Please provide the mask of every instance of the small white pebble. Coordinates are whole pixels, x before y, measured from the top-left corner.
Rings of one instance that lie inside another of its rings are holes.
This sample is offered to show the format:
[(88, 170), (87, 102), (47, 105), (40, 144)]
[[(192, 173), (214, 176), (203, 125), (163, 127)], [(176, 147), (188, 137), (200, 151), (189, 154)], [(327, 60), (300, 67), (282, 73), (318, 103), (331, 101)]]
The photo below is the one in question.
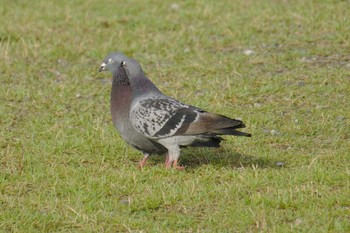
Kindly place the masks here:
[(189, 48), (185, 48), (184, 51), (184, 53), (186, 53), (190, 52), (190, 49)]
[(284, 162), (276, 162), (276, 165), (279, 166), (284, 166)]
[(247, 49), (248, 50), (245, 50), (242, 52), (246, 55), (251, 55), (255, 52), (253, 50)]
[(281, 133), (277, 130), (272, 130), (270, 131), (271, 135), (278, 135)]
[(298, 217), (295, 221), (295, 225), (300, 225), (302, 222), (303, 221), (299, 218)]
[(180, 6), (176, 3), (172, 3), (170, 6), (171, 9), (174, 10), (179, 10), (180, 8)]
[(79, 94), (78, 92), (76, 95), (76, 98), (80, 98), (81, 96), (80, 92)]

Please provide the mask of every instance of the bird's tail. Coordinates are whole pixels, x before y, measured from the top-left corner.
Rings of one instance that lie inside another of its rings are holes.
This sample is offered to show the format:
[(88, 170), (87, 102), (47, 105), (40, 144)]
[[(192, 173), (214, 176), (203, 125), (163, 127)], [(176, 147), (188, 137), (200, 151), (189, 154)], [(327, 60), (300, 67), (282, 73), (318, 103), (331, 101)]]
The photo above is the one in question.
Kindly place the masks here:
[(223, 135), (229, 135), (242, 136), (251, 137), (251, 134), (238, 131), (237, 129), (246, 128), (243, 122), (239, 120), (234, 119), (221, 115), (205, 112), (200, 115), (199, 119), (190, 124), (186, 131), (186, 134), (195, 135), (208, 135), (212, 136)]
[[(215, 134), (220, 135), (228, 135), (241, 136), (249, 137), (253, 136), (249, 133), (247, 133), (236, 130), (236, 127), (230, 127), (226, 128), (220, 129), (212, 132)], [(241, 127), (239, 128), (243, 128), (245, 127)]]
[(246, 127), (244, 123), (242, 121), (234, 119), (221, 115), (216, 115), (219, 117), (217, 122), (218, 122), (217, 126), (222, 126), (219, 128), (217, 128), (210, 132), (211, 133), (218, 135), (228, 135), (241, 136), (249, 137), (253, 136), (249, 133), (242, 132), (237, 130), (237, 129), (244, 128)]

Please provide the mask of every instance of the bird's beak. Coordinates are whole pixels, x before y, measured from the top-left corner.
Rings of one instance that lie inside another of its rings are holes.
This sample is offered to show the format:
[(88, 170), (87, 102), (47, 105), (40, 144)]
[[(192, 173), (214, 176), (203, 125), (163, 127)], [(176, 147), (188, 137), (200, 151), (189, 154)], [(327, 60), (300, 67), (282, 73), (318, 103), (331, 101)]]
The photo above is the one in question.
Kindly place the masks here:
[(106, 70), (107, 68), (105, 67), (107, 67), (106, 63), (102, 63), (98, 71), (101, 72)]

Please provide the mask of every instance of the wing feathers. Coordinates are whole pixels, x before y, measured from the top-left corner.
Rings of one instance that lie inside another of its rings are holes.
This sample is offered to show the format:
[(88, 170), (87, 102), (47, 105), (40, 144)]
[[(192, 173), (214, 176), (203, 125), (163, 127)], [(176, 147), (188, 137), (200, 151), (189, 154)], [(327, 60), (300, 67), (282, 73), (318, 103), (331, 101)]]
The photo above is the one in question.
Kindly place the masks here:
[(177, 110), (176, 110), (175, 114), (170, 117), (169, 119), (163, 126), (155, 135), (155, 136), (159, 137), (171, 134), (174, 130), (173, 135), (177, 135), (185, 133), (189, 125), (196, 119), (197, 115), (198, 114), (192, 111), (187, 111), (189, 110), (185, 108), (181, 108)]
[(131, 122), (135, 129), (151, 138), (156, 139), (180, 135), (226, 135), (249, 136), (249, 134), (243, 133), (236, 130), (237, 129), (246, 127), (245, 126), (242, 121), (236, 120), (221, 115), (210, 113), (194, 107), (183, 104), (175, 100), (166, 98), (150, 98), (139, 101), (135, 104), (130, 113)]

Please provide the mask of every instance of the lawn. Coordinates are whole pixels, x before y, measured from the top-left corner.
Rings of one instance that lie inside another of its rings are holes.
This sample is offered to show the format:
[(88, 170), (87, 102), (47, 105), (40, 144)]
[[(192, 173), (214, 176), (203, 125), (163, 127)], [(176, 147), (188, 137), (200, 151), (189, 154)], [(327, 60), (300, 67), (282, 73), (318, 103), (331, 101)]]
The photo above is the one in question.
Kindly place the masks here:
[[(2, 1), (0, 5), (0, 59), (0, 232), (318, 232), (350, 232), (350, 2), (337, 0), (303, 1), (272, 0), (218, 1), (88, 1)], [(139, 170), (136, 165), (143, 156), (124, 142), (113, 127), (109, 110), (111, 74), (96, 72), (104, 58), (111, 51), (120, 51), (138, 60), (148, 76), (164, 93), (181, 101), (207, 110), (243, 120), (248, 127), (244, 130), (253, 134), (252, 138), (227, 137), (220, 149), (185, 149), (179, 162), (187, 168), (183, 171), (164, 169), (164, 156), (153, 156), (145, 169)]]

